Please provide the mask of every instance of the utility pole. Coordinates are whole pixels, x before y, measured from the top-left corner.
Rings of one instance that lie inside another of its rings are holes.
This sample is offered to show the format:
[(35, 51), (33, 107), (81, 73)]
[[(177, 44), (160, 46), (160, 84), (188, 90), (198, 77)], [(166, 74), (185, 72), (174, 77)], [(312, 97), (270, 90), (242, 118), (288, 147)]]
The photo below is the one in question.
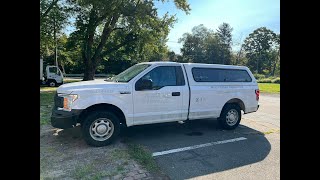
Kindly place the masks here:
[(53, 20), (54, 26), (53, 31), (54, 29), (54, 43), (55, 49), (54, 54), (55, 62), (54, 63), (56, 64), (54, 65), (58, 67), (57, 52), (57, 45), (56, 30), (56, 17), (54, 16)]

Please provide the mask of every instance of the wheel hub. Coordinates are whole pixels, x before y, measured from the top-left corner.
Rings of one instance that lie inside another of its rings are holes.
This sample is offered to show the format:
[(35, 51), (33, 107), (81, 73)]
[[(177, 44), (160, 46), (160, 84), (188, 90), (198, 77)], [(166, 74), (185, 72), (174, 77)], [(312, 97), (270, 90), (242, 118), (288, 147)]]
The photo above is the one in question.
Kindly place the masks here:
[(97, 133), (100, 134), (105, 134), (103, 133), (107, 132), (107, 126), (105, 124), (101, 124), (97, 126), (99, 127), (95, 128), (97, 129)]
[(229, 117), (230, 120), (233, 121), (235, 120), (235, 118), (234, 114), (231, 114)]
[(111, 120), (110, 120), (106, 118), (100, 118), (96, 120), (91, 124), (89, 132), (90, 132), (91, 137), (95, 140), (100, 141), (104, 141), (110, 138), (112, 135), (114, 131), (114, 126)]
[(227, 115), (226, 120), (227, 124), (231, 126), (235, 125), (238, 121), (239, 115), (238, 117), (238, 112), (236, 110), (232, 109), (227, 113)]

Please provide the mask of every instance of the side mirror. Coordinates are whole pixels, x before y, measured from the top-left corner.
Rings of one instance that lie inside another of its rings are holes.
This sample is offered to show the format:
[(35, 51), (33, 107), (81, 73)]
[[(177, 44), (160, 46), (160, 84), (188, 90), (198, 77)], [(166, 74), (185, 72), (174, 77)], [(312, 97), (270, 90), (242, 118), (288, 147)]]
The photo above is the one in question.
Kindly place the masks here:
[(135, 88), (137, 91), (146, 90), (151, 90), (152, 88), (152, 86), (153, 84), (151, 79), (141, 79), (139, 80), (138, 80), (135, 86)]

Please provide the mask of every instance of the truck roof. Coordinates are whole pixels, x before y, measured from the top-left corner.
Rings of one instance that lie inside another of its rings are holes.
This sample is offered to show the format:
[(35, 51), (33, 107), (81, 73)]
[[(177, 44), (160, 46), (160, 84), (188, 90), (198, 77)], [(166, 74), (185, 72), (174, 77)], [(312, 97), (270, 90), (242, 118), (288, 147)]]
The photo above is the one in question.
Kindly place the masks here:
[(207, 67), (223, 68), (238, 68), (245, 69), (248, 67), (244, 66), (229, 65), (217, 64), (213, 64), (197, 63), (181, 63), (169, 61), (155, 61), (153, 62), (143, 62), (140, 64), (159, 64), (163, 65), (170, 64), (183, 64), (187, 66), (199, 66), (204, 67), (209, 66)]

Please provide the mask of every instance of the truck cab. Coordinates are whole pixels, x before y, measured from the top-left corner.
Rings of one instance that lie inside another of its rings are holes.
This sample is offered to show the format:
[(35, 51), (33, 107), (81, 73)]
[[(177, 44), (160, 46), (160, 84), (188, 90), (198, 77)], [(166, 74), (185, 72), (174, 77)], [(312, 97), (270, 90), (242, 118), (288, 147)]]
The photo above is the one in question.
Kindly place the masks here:
[(60, 86), (55, 97), (55, 104), (52, 111), (51, 124), (55, 127), (64, 129), (74, 127), (77, 123), (81, 123), (81, 127), (85, 139), (88, 144), (95, 146), (103, 146), (109, 144), (116, 138), (120, 131), (120, 123), (128, 127), (138, 125), (179, 121), (185, 121), (203, 119), (217, 119), (223, 129), (234, 129), (239, 125), (241, 118), (241, 110), (244, 114), (258, 111), (259, 91), (257, 83), (251, 72), (247, 67), (241, 66), (189, 63), (163, 62), (148, 62), (136, 64), (110, 80), (97, 80), (71, 83)]
[(60, 85), (63, 84), (63, 74), (60, 69), (56, 66), (49, 66), (51, 65), (46, 66), (45, 71), (43, 71), (43, 65), (44, 67), (43, 59), (40, 59), (40, 85), (47, 85), (51, 87), (55, 87)]
[(56, 66), (47, 66), (46, 69), (46, 84), (47, 82), (48, 86), (53, 87), (63, 84), (63, 74), (60, 69)]

